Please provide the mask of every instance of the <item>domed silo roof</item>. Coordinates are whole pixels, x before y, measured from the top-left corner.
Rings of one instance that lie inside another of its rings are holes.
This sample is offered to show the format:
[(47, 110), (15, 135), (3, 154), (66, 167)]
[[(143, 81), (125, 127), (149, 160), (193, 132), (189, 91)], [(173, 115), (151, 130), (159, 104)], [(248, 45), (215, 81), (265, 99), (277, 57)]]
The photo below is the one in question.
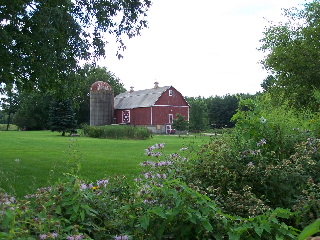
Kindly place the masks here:
[(90, 91), (112, 91), (112, 87), (107, 83), (103, 81), (98, 81), (94, 83), (91, 86)]

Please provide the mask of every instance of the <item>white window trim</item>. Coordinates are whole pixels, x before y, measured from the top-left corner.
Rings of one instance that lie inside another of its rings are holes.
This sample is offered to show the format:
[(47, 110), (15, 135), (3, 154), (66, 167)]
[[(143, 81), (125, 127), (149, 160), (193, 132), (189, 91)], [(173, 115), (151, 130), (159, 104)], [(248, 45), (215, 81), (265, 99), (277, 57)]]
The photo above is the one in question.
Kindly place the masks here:
[(173, 96), (173, 90), (171, 89), (169, 89), (169, 96)]
[(169, 124), (171, 124), (173, 123), (173, 114), (169, 114), (168, 116), (169, 118), (169, 122), (168, 120)]

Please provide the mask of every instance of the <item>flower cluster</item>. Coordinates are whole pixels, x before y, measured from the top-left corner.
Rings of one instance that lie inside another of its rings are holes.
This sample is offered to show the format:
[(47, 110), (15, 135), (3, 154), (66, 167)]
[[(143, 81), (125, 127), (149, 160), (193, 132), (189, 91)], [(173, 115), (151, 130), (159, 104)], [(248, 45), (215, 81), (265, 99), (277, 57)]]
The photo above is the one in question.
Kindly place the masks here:
[(147, 161), (142, 163), (139, 165), (144, 166), (151, 166), (155, 167), (166, 166), (172, 165), (174, 163), (171, 161), (163, 161), (157, 162)]
[(115, 236), (114, 240), (129, 240), (130, 238), (130, 237), (126, 235), (121, 235), (123, 236)]
[(40, 239), (56, 239), (58, 237), (58, 233), (49, 233), (47, 234), (42, 234), (40, 235)]
[(83, 190), (90, 189), (94, 189), (94, 190), (102, 187), (106, 187), (109, 182), (109, 180), (107, 179), (101, 179), (103, 180), (98, 180), (96, 181), (96, 185), (95, 187), (93, 183), (88, 184), (82, 183), (80, 186), (81, 189)]
[(68, 235), (67, 240), (79, 240), (84, 239), (87, 237), (85, 235), (79, 234), (80, 235), (69, 236)]
[(159, 149), (163, 149), (165, 145), (165, 143), (159, 143), (161, 144), (156, 144), (146, 149), (146, 153), (144, 153), (148, 156), (158, 157), (162, 156), (162, 153), (160, 152), (154, 152), (154, 150)]
[(36, 194), (30, 194), (25, 196), (26, 199), (35, 198), (36, 198), (42, 195), (42, 194), (49, 193), (53, 190), (52, 186), (50, 186), (48, 187), (39, 188), (38, 187), (37, 192)]
[(143, 174), (146, 179), (152, 179), (156, 178), (163, 179), (167, 178), (167, 175), (166, 174), (154, 173), (151, 171), (152, 172), (147, 172)]

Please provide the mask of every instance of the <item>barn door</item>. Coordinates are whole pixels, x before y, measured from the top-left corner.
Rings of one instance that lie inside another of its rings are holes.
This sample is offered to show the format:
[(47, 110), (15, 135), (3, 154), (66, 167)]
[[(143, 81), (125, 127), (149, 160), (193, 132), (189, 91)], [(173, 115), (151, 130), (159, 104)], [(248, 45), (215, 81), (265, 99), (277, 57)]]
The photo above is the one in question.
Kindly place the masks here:
[(130, 123), (130, 110), (123, 110), (122, 113), (122, 123)]

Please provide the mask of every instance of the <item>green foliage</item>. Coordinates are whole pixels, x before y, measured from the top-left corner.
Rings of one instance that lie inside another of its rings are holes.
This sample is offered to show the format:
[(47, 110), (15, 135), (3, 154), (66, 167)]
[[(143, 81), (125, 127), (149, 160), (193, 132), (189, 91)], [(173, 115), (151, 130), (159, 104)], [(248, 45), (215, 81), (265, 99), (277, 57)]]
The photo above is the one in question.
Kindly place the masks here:
[(203, 131), (207, 129), (208, 127), (208, 110), (207, 106), (206, 99), (205, 99), (201, 97), (194, 98), (190, 97), (186, 99), (190, 106), (190, 111), (189, 115), (190, 119), (189, 124), (190, 122), (190, 126), (189, 126), (191, 131)]
[(108, 83), (112, 88), (114, 92), (114, 96), (126, 91), (126, 90), (118, 77), (117, 77), (105, 67), (102, 67), (86, 64), (80, 69), (79, 69), (76, 77), (77, 81), (76, 83), (77, 85), (78, 93), (74, 95), (73, 102), (75, 106), (76, 117), (78, 124), (90, 124), (90, 88), (93, 83), (97, 81), (103, 81)]
[(209, 122), (212, 128), (224, 128), (226, 127), (229, 128), (234, 126), (234, 124), (231, 120), (232, 116), (235, 114), (238, 107), (238, 103), (239, 101), (236, 95), (225, 95), (227, 96), (219, 97), (220, 96), (211, 97), (207, 99)]
[(185, 118), (187, 117), (185, 117), (178, 113), (179, 114), (177, 114), (175, 119), (173, 119), (173, 122), (172, 127), (177, 130), (180, 131), (187, 131), (189, 128), (189, 123), (187, 119)]
[(318, 65), (320, 55), (318, 50), (319, 46), (318, 36), (320, 27), (319, 16), (320, 2), (315, 0), (308, 3), (306, 3), (302, 9), (296, 8), (284, 10), (284, 16), (287, 20), (277, 24), (273, 24), (265, 30), (263, 39), (261, 40), (262, 44), (261, 51), (267, 53), (266, 57), (262, 62), (265, 68), (271, 72), (273, 77), (272, 84), (269, 84), (268, 89), (280, 103), (288, 99), (291, 105), (298, 109), (305, 108), (309, 108), (313, 110), (318, 110), (318, 104), (315, 103), (315, 99), (313, 95), (313, 90), (320, 90)]
[(268, 159), (269, 162), (281, 160), (288, 157), (293, 153), (295, 144), (308, 138), (311, 134), (307, 121), (305, 121), (304, 116), (300, 115), (294, 110), (286, 105), (275, 107), (271, 105), (271, 101), (268, 94), (266, 94), (260, 98), (242, 100), (239, 104), (239, 111), (233, 116), (232, 120), (236, 122), (236, 126), (235, 131), (238, 132), (237, 136), (242, 144), (246, 145), (248, 151), (259, 150), (259, 154), (261, 154)]
[(298, 238), (298, 240), (304, 240), (309, 238), (307, 237), (310, 237), (315, 234), (320, 232), (320, 219), (318, 219), (312, 223), (305, 228), (303, 230), (299, 235)]
[(2, 92), (1, 90), (0, 92), (6, 94), (6, 97), (2, 97), (0, 103), (1, 103), (2, 113), (6, 114), (7, 131), (8, 130), (9, 130), (10, 125), (12, 122), (12, 118), (13, 114), (15, 114), (18, 108), (19, 100), (19, 96), (15, 87), (11, 84), (7, 84), (4, 88)]
[(55, 131), (62, 132), (62, 136), (64, 136), (66, 132), (72, 133), (76, 132), (76, 125), (75, 114), (70, 100), (63, 100), (61, 101), (52, 101), (51, 103), (49, 115), (49, 124), (48, 122), (51, 131)]
[(119, 209), (127, 202), (130, 195), (127, 190), (128, 186), (123, 178), (103, 179), (99, 180), (94, 183), (87, 183), (72, 175), (66, 175), (64, 180), (52, 186), (40, 189), (34, 194), (27, 195), (25, 200), (20, 201), (11, 196), (4, 194), (0, 195), (1, 208), (2, 213), (0, 219), (0, 238), (11, 239), (72, 239), (103, 239), (108, 239), (118, 233), (121, 229), (118, 224), (121, 220), (117, 215), (117, 209)]
[(97, 126), (83, 125), (82, 127), (84, 135), (90, 137), (97, 138), (118, 139), (138, 139), (142, 140), (147, 139), (151, 136), (151, 132), (146, 128), (141, 127), (121, 126), (116, 126), (112, 125), (106, 126)]
[(7, 130), (11, 131), (15, 131), (19, 130), (19, 127), (15, 125), (11, 124), (10, 125), (8, 130), (7, 128), (7, 124), (0, 124), (0, 131), (6, 131)]
[[(148, 148), (146, 153), (154, 159), (141, 164), (147, 168), (140, 177), (136, 179), (136, 185), (130, 185), (123, 177), (105, 178), (91, 183), (69, 174), (61, 181), (49, 187), (39, 189), (36, 193), (26, 196), (26, 200), (19, 200), (6, 194), (0, 194), (0, 211), (4, 214), (0, 214), (0, 237), (7, 239), (65, 239), (69, 238), (82, 239), (161, 239), (169, 238), (186, 239), (295, 239), (298, 231), (285, 223), (292, 215), (290, 211), (279, 208), (256, 217), (244, 218), (226, 214), (207, 196), (180, 180), (172, 178), (176, 173), (180, 164), (189, 161), (178, 154), (164, 155), (164, 144), (157, 144)], [(188, 149), (183, 148), (181, 154)]]
[(29, 130), (39, 130), (48, 129), (49, 108), (52, 97), (46, 94), (39, 92), (34, 92), (30, 93), (21, 92), (19, 95), (19, 103), (17, 111), (13, 118), (13, 122), (22, 129)]
[(58, 93), (68, 95), (70, 89), (63, 88), (71, 82), (75, 82), (74, 73), (79, 65), (79, 60), (95, 60), (105, 55), (105, 46), (108, 41), (105, 37), (106, 32), (110, 36), (114, 35), (119, 45), (119, 51), (126, 49), (121, 36), (126, 35), (130, 38), (140, 34), (141, 30), (147, 26), (146, 13), (152, 3), (148, 0), (139, 1), (133, 0), (121, 0), (116, 2), (104, 1), (93, 1), (88, 0), (80, 1), (63, 0), (55, 2), (35, 0), (37, 1), (26, 0), (28, 1), (2, 2), (0, 17), (0, 55), (1, 83), (11, 84), (15, 83), (19, 89), (26, 89), (31, 90), (35, 88), (42, 91), (49, 90), (54, 90)]

